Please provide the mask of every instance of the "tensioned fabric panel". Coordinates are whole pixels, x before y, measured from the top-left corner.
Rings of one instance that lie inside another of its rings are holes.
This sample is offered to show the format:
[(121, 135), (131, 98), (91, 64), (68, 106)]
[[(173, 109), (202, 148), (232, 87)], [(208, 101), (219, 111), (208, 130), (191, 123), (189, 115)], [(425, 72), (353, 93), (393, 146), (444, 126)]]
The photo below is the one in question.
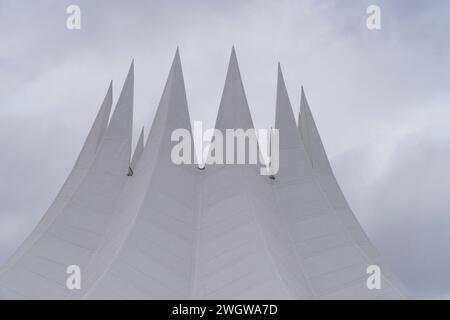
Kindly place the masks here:
[(84, 178), (66, 204), (32, 245), (14, 265), (3, 273), (0, 282), (0, 288), (6, 288), (6, 292), (14, 292), (24, 298), (39, 299), (60, 299), (66, 297), (70, 292), (66, 286), (66, 269), (69, 265), (76, 264), (82, 268), (87, 265), (92, 255), (100, 241), (116, 204), (116, 200), (120, 194), (127, 178), (131, 148), (131, 141), (133, 106), (133, 64), (132, 64), (109, 125), (99, 145), (95, 157)]
[[(268, 177), (259, 175), (258, 165), (221, 165), (207, 165), (203, 175), (198, 233), (197, 266), (197, 278), (194, 298), (205, 299), (272, 299), (309, 298), (310, 294), (304, 280), (297, 271), (298, 265), (293, 256), (293, 249), (286, 237), (277, 213), (273, 208), (274, 199)], [(242, 82), (234, 49), (232, 50), (230, 61), (215, 128), (222, 132), (225, 147), (226, 144), (225, 129), (254, 129)]]
[(142, 155), (144, 148), (144, 128), (142, 128), (139, 138), (134, 151), (130, 165), (130, 169), (133, 171), (129, 172), (132, 174), (136, 168), (139, 161)]
[(336, 212), (350, 233), (353, 239), (365, 252), (372, 260), (374, 264), (380, 266), (382, 273), (404, 296), (408, 296), (406, 288), (403, 285), (397, 278), (389, 267), (385, 264), (365, 233), (351, 209), (335, 177), (317, 128), (302, 86), (301, 91), (301, 98), (300, 111), (298, 125), (303, 143), (311, 162), (314, 176), (324, 192), (329, 202)]
[(280, 131), (280, 170), (276, 180), (276, 189), (279, 206), (286, 217), (288, 231), (295, 245), (297, 255), (301, 261), (302, 269), (316, 297), (320, 299), (334, 298), (353, 299), (387, 298), (387, 297), (404, 298), (403, 294), (395, 287), (388, 278), (383, 276), (383, 285), (381, 290), (369, 290), (366, 285), (367, 276), (366, 267), (377, 262), (355, 241), (352, 231), (347, 228), (342, 218), (333, 207), (315, 177), (308, 154), (298, 131), (280, 68), (279, 69), (276, 116), (276, 126)]
[[(179, 53), (177, 51), (143, 155), (122, 199), (116, 214), (119, 222), (114, 225), (120, 237), (112, 235), (108, 240), (105, 249), (112, 238), (116, 245), (105, 252), (100, 249), (99, 254), (105, 256), (106, 265), (99, 265), (102, 261), (96, 261), (90, 266), (93, 270), (105, 268), (98, 279), (94, 279), (86, 291), (85, 298), (107, 298), (120, 299), (124, 297), (130, 298), (165, 299), (186, 299), (191, 297), (194, 260), (195, 227), (197, 208), (197, 198), (198, 170), (192, 165), (184, 165), (178, 166), (172, 163), (170, 156), (172, 147), (170, 140), (173, 130), (182, 128), (191, 131), (188, 109)], [(140, 194), (132, 196), (133, 192)]]
[(16, 251), (13, 256), (9, 258), (6, 264), (0, 269), (0, 273), (12, 267), (33, 245), (36, 241), (48, 227), (51, 223), (61, 212), (82, 181), (95, 158), (96, 152), (99, 144), (103, 138), (109, 119), (112, 103), (112, 83), (111, 81), (106, 95), (96, 117), (74, 166), (52, 204), (36, 226), (33, 231), (24, 241)]

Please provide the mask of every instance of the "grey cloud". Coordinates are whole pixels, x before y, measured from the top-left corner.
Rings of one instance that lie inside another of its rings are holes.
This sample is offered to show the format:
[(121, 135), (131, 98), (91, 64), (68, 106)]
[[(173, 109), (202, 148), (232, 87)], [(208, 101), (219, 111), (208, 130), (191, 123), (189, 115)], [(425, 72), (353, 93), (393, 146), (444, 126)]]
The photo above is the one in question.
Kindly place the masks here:
[(281, 60), (294, 111), (299, 109), (299, 88), (303, 83), (319, 129), (339, 180), (356, 214), (381, 252), (412, 290), (420, 296), (439, 297), (450, 295), (450, 279), (444, 271), (450, 264), (441, 252), (450, 246), (448, 236), (450, 207), (445, 195), (450, 179), (447, 175), (450, 133), (445, 122), (449, 98), (442, 93), (449, 92), (450, 18), (450, 2), (377, 1), (382, 9), (382, 31), (372, 32), (365, 27), (365, 8), (374, 1), (246, 1), (132, 1), (77, 1), (82, 10), (82, 31), (68, 31), (65, 27), (65, 8), (74, 1), (15, 1), (0, 1), (0, 147), (2, 151), (0, 166), (0, 263), (15, 249), (49, 205), (72, 165), (109, 83), (113, 78), (115, 99), (122, 85), (130, 60), (136, 58), (136, 90), (135, 139), (142, 125), (150, 126), (176, 46), (180, 45), (183, 66), (192, 121), (203, 120), (206, 126), (213, 126), (217, 111), (231, 45), (235, 44), (246, 90), (255, 125), (264, 129), (274, 124), (276, 63)]

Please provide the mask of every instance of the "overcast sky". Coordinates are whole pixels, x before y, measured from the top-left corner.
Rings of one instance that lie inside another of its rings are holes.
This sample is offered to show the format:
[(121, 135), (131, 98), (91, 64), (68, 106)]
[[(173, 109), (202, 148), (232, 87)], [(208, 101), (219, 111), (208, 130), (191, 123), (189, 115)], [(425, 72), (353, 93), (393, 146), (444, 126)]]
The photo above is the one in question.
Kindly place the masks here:
[[(201, 119), (208, 128), (214, 126), (231, 47), (235, 45), (246, 92), (256, 128), (268, 128), (274, 124), (276, 83), (276, 62), (281, 62), (294, 111), (299, 112), (300, 85), (304, 85), (311, 108), (337, 178), (357, 217), (381, 254), (417, 298), (450, 298), (450, 1), (373, 0), (367, 1), (332, 0), (324, 1), (124, 1), (0, 0), (0, 263), (4, 262), (30, 232), (51, 203), (73, 165), (110, 82), (114, 81), (114, 97), (117, 98), (131, 60), (135, 57), (135, 139), (143, 125), (149, 130), (177, 45), (180, 49), (192, 122)], [(381, 7), (381, 30), (369, 30), (366, 26), (366, 7), (375, 3)], [(81, 7), (81, 30), (68, 30), (66, 9), (72, 3)]]

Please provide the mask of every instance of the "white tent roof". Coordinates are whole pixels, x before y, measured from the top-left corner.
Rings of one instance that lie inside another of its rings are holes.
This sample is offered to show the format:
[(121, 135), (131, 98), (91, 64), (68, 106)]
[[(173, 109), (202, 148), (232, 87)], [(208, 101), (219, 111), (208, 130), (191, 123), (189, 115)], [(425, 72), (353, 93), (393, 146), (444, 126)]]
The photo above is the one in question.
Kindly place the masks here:
[[(180, 58), (177, 50), (145, 147), (142, 131), (130, 165), (133, 98), (133, 68), (132, 64), (110, 123), (105, 129), (112, 102), (112, 93), (110, 88), (77, 162), (59, 195), (38, 226), (5, 266), (0, 276), (0, 297), (8, 298), (131, 299), (339, 299), (404, 298), (405, 294), (400, 283), (382, 263), (349, 207), (334, 177), (305, 96), (302, 89), (300, 129), (296, 125), (280, 66), (278, 76), (275, 127), (280, 130), (280, 169), (274, 180), (260, 174), (258, 165), (207, 165), (204, 170), (198, 170), (196, 165), (175, 165), (170, 158), (172, 146), (171, 135), (175, 129), (183, 128), (192, 131)], [(239, 70), (236, 54), (233, 47), (216, 123), (217, 130), (254, 128)], [(65, 286), (67, 265), (80, 265), (82, 273), (82, 290), (69, 291)], [(381, 290), (369, 290), (366, 286), (366, 267), (372, 264), (381, 265), (383, 274)]]

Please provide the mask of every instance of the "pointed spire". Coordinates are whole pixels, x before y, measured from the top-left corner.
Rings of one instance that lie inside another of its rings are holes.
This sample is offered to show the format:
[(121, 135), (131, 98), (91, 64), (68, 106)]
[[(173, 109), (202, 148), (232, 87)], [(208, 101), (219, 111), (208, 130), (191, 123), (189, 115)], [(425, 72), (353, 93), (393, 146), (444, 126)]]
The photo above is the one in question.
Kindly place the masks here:
[[(302, 107), (301, 107), (304, 102), (304, 93), (303, 84), (301, 87), (301, 95), (300, 110), (298, 114), (298, 118), (297, 125), (301, 136), (302, 136), (301, 129), (301, 122), (302, 122), (301, 118), (302, 113), (301, 112)], [(305, 100), (306, 102), (306, 97)]]
[[(183, 74), (179, 48), (177, 47), (169, 73), (156, 113), (154, 117), (143, 154), (143, 158), (147, 159), (152, 153), (170, 159), (170, 152), (171, 148), (170, 139), (172, 132), (177, 129), (186, 129), (191, 131), (191, 126)], [(165, 149), (161, 150), (161, 145)], [(192, 154), (194, 150), (192, 147)]]
[[(308, 102), (306, 98), (305, 91), (304, 93), (304, 88), (305, 87), (301, 86), (301, 93), (300, 110), (300, 114), (311, 114), (311, 113)], [(299, 124), (299, 128), (301, 125), (302, 124)]]
[(184, 80), (182, 70), (181, 60), (180, 56), (179, 47), (177, 47), (170, 71), (168, 82), (168, 84), (170, 79), (171, 84), (177, 82), (181, 80), (183, 81), (183, 88), (184, 86)]
[(298, 125), (300, 132), (302, 138), (307, 152), (310, 158), (311, 158), (311, 151), (310, 140), (308, 137), (308, 132), (307, 125), (308, 124), (304, 123), (309, 116), (310, 112), (303, 85), (302, 84), (301, 88), (300, 113), (301, 117), (299, 117), (299, 125)]
[(104, 136), (107, 127), (112, 105), (112, 81), (111, 81), (107, 92), (93, 124), (86, 139), (76, 163), (76, 165), (80, 166), (88, 165), (92, 160), (95, 154), (98, 147)]
[[(163, 123), (167, 123), (172, 130), (176, 128), (186, 128), (190, 130), (190, 124), (184, 80), (182, 69), (179, 47), (177, 47), (169, 73), (164, 89), (153, 124), (157, 124), (158, 121), (163, 121)], [(179, 116), (179, 114), (185, 114), (184, 118)], [(153, 129), (152, 127), (150, 134), (152, 134)]]
[(100, 145), (99, 147), (100, 163), (104, 159), (111, 159), (118, 164), (117, 165), (124, 174), (128, 173), (131, 150), (132, 131), (133, 109), (134, 79), (134, 59), (131, 64), (125, 81), (110, 122), (105, 134), (105, 139), (120, 144), (115, 151), (109, 146), (100, 151), (105, 144)]
[(299, 130), (299, 131), (301, 135), (301, 113), (299, 110), (298, 117), (297, 126)]
[(112, 106), (113, 94), (113, 82), (111, 79), (107, 93), (104, 100), (104, 106), (105, 110), (103, 113), (100, 126), (100, 137), (98, 140), (96, 148), (97, 148), (101, 141), (106, 131), (108, 124), (110, 116)]
[(131, 138), (130, 129), (131, 127), (133, 103), (134, 81), (134, 60), (132, 60), (127, 76), (122, 89), (110, 122), (109, 126), (107, 130), (107, 135), (110, 137)]
[(295, 119), (289, 98), (285, 84), (280, 64), (278, 62), (277, 98), (276, 96), (276, 114), (275, 127), (280, 130), (280, 147), (282, 148), (297, 147), (299, 142), (299, 134)]
[(140, 134), (137, 144), (135, 148), (130, 166), (130, 168), (134, 173), (137, 164), (139, 161), (144, 149), (144, 127), (143, 127)]
[(245, 130), (253, 127), (253, 123), (248, 104), (240, 72), (235, 49), (233, 45), (232, 49), (225, 82), (224, 90), (223, 91), (216, 123), (216, 128), (223, 131), (226, 129), (241, 128)]
[(233, 44), (232, 46), (230, 58), (230, 64), (231, 62), (231, 61), (237, 65), (238, 64), (237, 59), (236, 50), (235, 52), (235, 47)]
[(299, 126), (306, 150), (311, 161), (313, 168), (319, 169), (327, 171), (331, 171), (331, 167), (316, 125), (311, 112), (310, 107), (305, 94), (303, 86), (301, 88), (301, 102), (300, 106), (301, 118), (301, 125)]

